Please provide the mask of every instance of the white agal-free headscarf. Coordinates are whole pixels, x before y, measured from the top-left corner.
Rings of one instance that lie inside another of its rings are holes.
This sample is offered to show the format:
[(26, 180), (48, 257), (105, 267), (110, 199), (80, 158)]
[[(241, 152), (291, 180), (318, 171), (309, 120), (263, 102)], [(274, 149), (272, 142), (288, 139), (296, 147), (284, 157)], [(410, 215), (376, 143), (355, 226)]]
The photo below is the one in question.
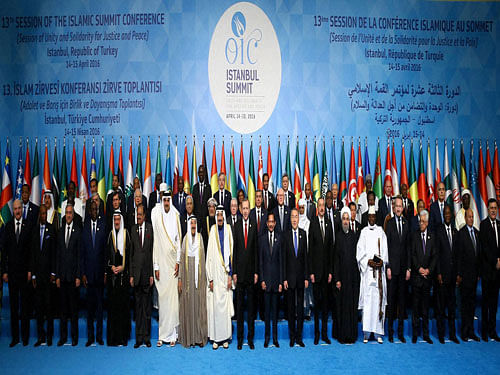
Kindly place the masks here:
[[(222, 212), (224, 220), (223, 224), (224, 248), (224, 265), (226, 269), (226, 272), (230, 273), (229, 272), (230, 268), (229, 266), (231, 261), (230, 257), (231, 247), (228, 234), (227, 231), (228, 226), (226, 224), (226, 216), (224, 208), (222, 205), (219, 205), (216, 210), (216, 219), (217, 217), (218, 212)], [(216, 221), (215, 227), (216, 225), (216, 231), (217, 239), (219, 242), (219, 230), (217, 222)]]
[(43, 203), (45, 202), (45, 196), (50, 196), (51, 202), (51, 207), (47, 207), (47, 220), (51, 225), (53, 222), (53, 220), (55, 216), (54, 214), (55, 212), (55, 206), (54, 197), (51, 191), (49, 190), (48, 190), (44, 192), (44, 196)]
[[(178, 229), (177, 222), (177, 218), (179, 214), (177, 210), (171, 201), (171, 196), (167, 195), (162, 197), (162, 208), (161, 208), (163, 223), (169, 237), (173, 244), (179, 243), (180, 239), (180, 235)], [(164, 201), (168, 199), (171, 202), (169, 212), (165, 212), (164, 205)]]
[[(120, 253), (121, 256), (125, 255), (124, 254), (125, 239), (124, 224), (123, 216), (119, 210), (118, 210), (114, 212), (113, 217), (113, 225), (112, 234), (116, 250)], [(120, 227), (118, 233), (116, 233), (116, 230), (114, 224), (114, 217), (116, 217), (117, 216), (121, 217), (120, 218)]]
[(301, 214), (299, 209), (299, 222), (298, 226), (306, 232), (306, 235), (308, 235), (309, 225), (310, 227), (310, 221), (307, 216), (307, 202), (305, 199), (301, 198), (298, 203), (299, 208), (304, 206), (304, 212), (305, 213)]
[[(200, 246), (200, 236), (198, 232), (197, 223), (197, 217), (193, 215), (188, 218), (188, 226), (187, 231), (188, 243), (187, 256), (195, 258), (195, 287), (198, 287), (198, 276)], [(196, 229), (194, 238), (191, 232), (191, 223), (193, 220), (196, 224)]]

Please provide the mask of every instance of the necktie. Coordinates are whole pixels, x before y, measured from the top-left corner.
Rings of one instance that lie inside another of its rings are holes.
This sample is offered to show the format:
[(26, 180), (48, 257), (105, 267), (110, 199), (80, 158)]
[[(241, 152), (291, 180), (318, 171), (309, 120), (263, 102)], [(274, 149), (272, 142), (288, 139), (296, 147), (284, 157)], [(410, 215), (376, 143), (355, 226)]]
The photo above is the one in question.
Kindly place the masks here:
[(257, 213), (257, 220), (258, 232), (260, 229), (260, 210), (258, 210)]
[(70, 234), (70, 227), (71, 226), (67, 225), (67, 232), (65, 242), (66, 249), (67, 248), (69, 244)]
[(20, 232), (20, 223), (21, 225), (20, 221), (17, 221), (16, 224), (16, 242), (20, 241), (19, 240)]
[(335, 211), (336, 207), (336, 198), (333, 202), (333, 208)]
[(496, 245), (498, 249), (498, 235), (497, 226), (495, 221), (492, 221), (492, 226), (495, 233), (496, 241)]
[(95, 246), (95, 239), (96, 229), (95, 225), (96, 225), (94, 221), (92, 224), (92, 243), (94, 248)]
[(322, 238), (324, 242), (325, 235), (324, 224), (323, 220), (320, 220), (320, 225), (322, 237)]
[(220, 204), (223, 205), (224, 205), (224, 193), (223, 195), (222, 191), (220, 191)]
[(265, 199), (264, 201), (265, 207), (267, 210), (268, 204), (268, 195), (266, 190), (265, 192)]
[(294, 244), (295, 256), (297, 256), (298, 250), (297, 236), (297, 232), (298, 231), (294, 230)]
[(244, 235), (245, 249), (247, 248), (247, 241), (248, 237), (247, 226), (247, 222), (245, 221)]
[(23, 210), (23, 219), (26, 219), (27, 213), (27, 205), (24, 205)]
[(143, 242), (142, 228), (142, 224), (140, 227), (139, 225), (139, 238), (141, 246), (142, 248)]
[(405, 197), (404, 202), (404, 208), (406, 211), (407, 207), (407, 200)]
[(285, 192), (285, 205), (289, 206), (288, 205), (288, 192)]
[(447, 232), (448, 240), (450, 245), (450, 249), (452, 249), (452, 239), (450, 226), (447, 226)]
[(236, 222), (236, 218), (234, 215), (233, 217), (233, 226), (234, 226)]
[(282, 231), (283, 229), (283, 206), (281, 206), (280, 209), (280, 225)]
[(351, 221), (351, 231), (354, 232), (354, 222)]
[(203, 202), (203, 190), (204, 184), (200, 184), (200, 202)]
[(270, 250), (272, 256), (273, 248), (273, 234), (271, 231), (270, 236)]
[(422, 233), (422, 245), (424, 254), (425, 256), (426, 250), (426, 244), (425, 237), (425, 233), (426, 232)]
[(43, 240), (45, 227), (46, 226), (42, 225), (40, 227), (40, 250), (42, 250), (43, 246)]
[(401, 220), (400, 216), (398, 219), (398, 232), (400, 238), (402, 235)]
[(476, 247), (477, 247), (474, 231), (474, 229), (470, 229), (470, 233), (471, 239), (472, 240), (475, 254), (476, 254)]
[(440, 210), (441, 218), (441, 222), (444, 222), (443, 211), (443, 204), (442, 202), (438, 203), (440, 204)]

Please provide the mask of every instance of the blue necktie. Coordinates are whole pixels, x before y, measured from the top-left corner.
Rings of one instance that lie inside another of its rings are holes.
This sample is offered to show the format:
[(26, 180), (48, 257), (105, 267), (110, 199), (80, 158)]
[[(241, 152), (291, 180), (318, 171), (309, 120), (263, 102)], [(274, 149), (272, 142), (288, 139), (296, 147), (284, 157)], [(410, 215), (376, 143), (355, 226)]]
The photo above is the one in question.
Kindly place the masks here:
[(294, 244), (295, 256), (297, 256), (298, 250), (297, 236), (297, 232), (298, 231), (294, 230)]

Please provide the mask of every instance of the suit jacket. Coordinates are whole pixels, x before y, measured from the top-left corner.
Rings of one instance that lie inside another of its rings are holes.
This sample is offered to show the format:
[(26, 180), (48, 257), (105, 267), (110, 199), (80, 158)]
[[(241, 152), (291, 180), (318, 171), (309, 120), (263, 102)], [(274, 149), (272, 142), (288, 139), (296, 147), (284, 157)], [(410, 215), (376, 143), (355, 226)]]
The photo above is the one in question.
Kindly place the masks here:
[(19, 241), (16, 241), (15, 226), (16, 219), (13, 219), (5, 225), (4, 242), (2, 248), (2, 274), (7, 273), (10, 280), (26, 280), (28, 270), (30, 263), (30, 252), (32, 233), (32, 222), (23, 219), (20, 225), (21, 229), (19, 237)]
[[(288, 191), (284, 193), (287, 195), (288, 195), (288, 205), (289, 209), (296, 207), (295, 199), (295, 195), (290, 191)], [(286, 200), (285, 201), (286, 203)]]
[[(127, 215), (130, 213), (135, 213), (134, 202), (134, 194), (131, 194), (127, 199), (127, 212), (126, 210)], [(143, 194), (142, 197), (142, 204), (144, 208), (145, 212), (149, 211), (148, 210), (148, 205), (146, 197)], [(151, 194), (153, 194), (152, 192), (150, 195), (151, 198)], [(156, 202), (157, 201), (153, 202), (156, 203)]]
[(38, 224), (33, 226), (31, 240), (31, 254), (30, 269), (32, 276), (36, 277), (37, 282), (44, 282), (48, 283), (50, 278), (51, 274), (55, 275), (56, 257), (56, 232), (53, 225), (47, 222), (44, 229), (42, 246), (40, 248), (40, 242), (41, 238), (40, 233), (40, 225)]
[(80, 250), (81, 258), (81, 274), (86, 276), (88, 284), (102, 285), (105, 272), (105, 256), (107, 235), (105, 221), (101, 218), (96, 220), (95, 245), (92, 240), (92, 221), (89, 216), (89, 220), (86, 220), (81, 235), (81, 246)]
[[(230, 192), (229, 191), (224, 189), (224, 200), (223, 204), (227, 219), (231, 216), (230, 208), (230, 205), (232, 197)], [(220, 204), (219, 190), (218, 190), (213, 193), (213, 197), (217, 202), (217, 204)]]
[(413, 234), (413, 232), (419, 231), (419, 217), (418, 215), (414, 215), (410, 223), (410, 230)]
[(361, 219), (361, 227), (362, 229), (366, 227), (367, 225), (368, 227), (368, 211), (366, 211), (366, 212), (362, 214)]
[(411, 225), (411, 221), (414, 216), (414, 203), (408, 196), (406, 199), (407, 201), (406, 206), (405, 208), (404, 201), (403, 199), (403, 215)]
[(278, 204), (276, 199), (272, 192), (268, 191), (267, 192), (268, 202), (266, 203), (265, 199), (266, 195), (264, 194), (267, 193), (263, 191), (263, 205), (265, 209), (266, 207), (267, 212), (272, 212), (277, 205)]
[(180, 193), (175, 194), (172, 199), (174, 205), (178, 211), (180, 215), (182, 215), (186, 213), (186, 206), (185, 206), (187, 194), (184, 191), (182, 194), (182, 198), (180, 198)]
[[(74, 212), (73, 221), (74, 225), (78, 226), (81, 230), (83, 227), (83, 222), (82, 218), (78, 213)], [(63, 215), (61, 221), (61, 227), (66, 225), (66, 219), (65, 215)]]
[(288, 288), (305, 288), (304, 281), (309, 279), (308, 267), (307, 242), (308, 241), (306, 232), (302, 229), (298, 228), (298, 243), (297, 256), (295, 253), (293, 233), (293, 229), (291, 228), (282, 234), (283, 273), (283, 280), (288, 281)]
[[(434, 231), (440, 224), (444, 224), (441, 218), (441, 212), (439, 207), (439, 203), (436, 201), (430, 205), (430, 213), (429, 226), (432, 231)], [(444, 202), (444, 206), (448, 206), (446, 202)], [(444, 208), (443, 206), (443, 210), (444, 212)]]
[(338, 196), (335, 200), (334, 198), (335, 205), (331, 207), (335, 207), (335, 211), (336, 211), (340, 212), (342, 209), (344, 205), (342, 201)]
[(149, 285), (149, 281), (150, 277), (153, 277), (153, 244), (154, 238), (152, 225), (145, 221), (142, 245), (139, 236), (139, 225), (134, 224), (130, 232), (131, 247), (130, 264), (130, 276), (134, 278), (134, 286), (141, 285)]
[(271, 251), (269, 240), (269, 233), (267, 228), (259, 239), (258, 247), (259, 251), (259, 282), (265, 281), (266, 287), (266, 292), (279, 292), (279, 285), (283, 283), (283, 270), (282, 247), (282, 235), (275, 230), (273, 236), (273, 246)]
[[(267, 220), (268, 214), (267, 216), (267, 211), (262, 205), (260, 213), (261, 215), (260, 222), (260, 226), (257, 226), (258, 233), (258, 236), (262, 235), (267, 226)], [(257, 209), (255, 206), (250, 212), (250, 220), (256, 224), (257, 225)]]
[(480, 241), (479, 232), (474, 227), (474, 231), (476, 240), (476, 249), (475, 251), (468, 227), (469, 226), (465, 225), (458, 231), (457, 242), (456, 241), (459, 260), (458, 263), (458, 275), (462, 277), (462, 283), (466, 286), (475, 286), (480, 273), (480, 247), (481, 243)]
[(310, 222), (309, 233), (309, 249), (308, 270), (310, 274), (314, 274), (315, 278), (315, 282), (320, 282), (327, 279), (329, 274), (333, 274), (333, 241), (332, 222), (324, 215), (325, 225), (325, 235), (323, 241), (320, 225), (319, 216), (315, 216)]
[[(354, 222), (354, 234), (356, 235), (356, 239), (360, 239), (359, 238), (361, 231), (362, 228), (361, 223), (356, 220)], [(349, 227), (351, 231), (351, 221), (349, 221)]]
[[(28, 201), (28, 206), (25, 220), (30, 221), (34, 225), (38, 218), (39, 209), (39, 206), (30, 201)], [(23, 216), (24, 214), (24, 204), (22, 207), (23, 211)]]
[[(118, 191), (121, 200), (120, 207), (120, 212), (121, 210), (123, 216), (125, 216), (126, 212), (126, 202), (127, 204), (125, 197), (123, 193), (119, 188)], [(109, 213), (113, 211), (112, 198), (112, 194), (113, 196), (114, 192), (112, 192), (107, 195), (106, 206), (106, 214), (109, 215)]]
[(247, 238), (247, 246), (245, 249), (244, 234), (244, 220), (240, 220), (235, 223), (233, 234), (233, 238), (234, 242), (233, 247), (233, 260), (232, 273), (237, 275), (237, 284), (241, 283), (254, 285), (254, 274), (258, 274), (259, 267), (258, 269), (257, 229), (256, 225), (249, 220), (248, 219)]
[(150, 193), (148, 201), (147, 210), (149, 215), (149, 217), (152, 210), (155, 206), (158, 200), (159, 191), (157, 190), (155, 190)]
[[(411, 255), (412, 261), (411, 260), (412, 267), (411, 276), (413, 285), (417, 287), (431, 287), (437, 261), (437, 248), (434, 234), (427, 229), (425, 245), (425, 250), (424, 252), (422, 241), (422, 236), (420, 231), (414, 233), (413, 235)], [(418, 271), (421, 267), (425, 269), (429, 269), (430, 274), (427, 277), (423, 277)]]
[[(99, 202), (98, 214), (98, 218), (99, 216), (104, 218), (104, 209), (105, 205), (103, 200), (100, 198), (99, 197), (100, 204)], [(85, 220), (89, 219), (90, 217), (90, 204), (91, 200), (90, 198), (86, 201), (85, 208)]]
[[(332, 223), (335, 230), (339, 230), (339, 228), (341, 225), (340, 210), (338, 209), (334, 209), (333, 206), (329, 208), (327, 206), (325, 209), (325, 216), (330, 219)], [(333, 216), (333, 220), (332, 222), (332, 218)]]
[(80, 255), (81, 243), (81, 228), (73, 223), (71, 234), (67, 248), (65, 244), (66, 225), (62, 226), (58, 231), (56, 264), (56, 277), (60, 279), (61, 281), (72, 282), (77, 278), (81, 278), (81, 259)]
[(407, 220), (402, 215), (401, 219), (402, 223), (402, 235), (400, 236), (398, 232), (396, 217), (392, 217), (387, 224), (386, 231), (388, 250), (388, 256), (389, 260), (387, 268), (391, 269), (391, 274), (395, 276), (406, 273), (406, 270), (411, 269), (410, 238), (410, 228)]
[(283, 205), (283, 231), (281, 228), (281, 222), (280, 218), (279, 211), (280, 206), (279, 205), (275, 207), (273, 211), (276, 223), (275, 230), (282, 232), (280, 231), (286, 232), (290, 227), (290, 212), (292, 210), (285, 205)]
[[(500, 280), (500, 271), (496, 269), (497, 259), (500, 258), (500, 248), (497, 246), (495, 233), (489, 217), (481, 222), (479, 232), (481, 244), (481, 254), (480, 258), (481, 266), (481, 276), (483, 280), (489, 281)], [(500, 222), (496, 219), (495, 222), (500, 244)]]
[(203, 195), (204, 196), (200, 197), (200, 181), (194, 185), (192, 192), (193, 199), (194, 205), (194, 214), (197, 216), (198, 220), (202, 219), (203, 217), (208, 216), (208, 201), (212, 195), (211, 186), (206, 181), (203, 185)]
[(306, 214), (308, 219), (311, 220), (315, 215), (316, 217), (316, 205), (312, 199), (310, 200), (306, 200)]
[[(384, 196), (380, 199), (379, 199), (377, 215), (377, 225), (383, 227), (386, 216), (390, 213), (392, 207), (388, 206), (387, 207), (386, 197), (384, 193)], [(392, 199), (391, 197), (391, 203), (392, 201), (393, 197)]]
[(451, 224), (451, 229), (452, 245), (449, 243), (447, 231), (445, 224), (440, 224), (435, 231), (435, 240), (437, 244), (438, 254), (438, 260), (436, 269), (436, 273), (442, 276), (443, 283), (455, 283), (457, 274), (458, 257), (457, 246), (457, 237), (458, 231)]

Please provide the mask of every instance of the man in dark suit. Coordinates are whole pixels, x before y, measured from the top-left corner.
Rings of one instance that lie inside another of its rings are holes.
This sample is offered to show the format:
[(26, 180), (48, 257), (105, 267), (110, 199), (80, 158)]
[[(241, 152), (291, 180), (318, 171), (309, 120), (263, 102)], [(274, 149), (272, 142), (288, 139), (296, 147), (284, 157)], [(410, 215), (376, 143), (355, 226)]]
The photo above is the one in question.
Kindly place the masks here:
[(255, 194), (255, 206), (250, 212), (250, 220), (257, 225), (258, 236), (262, 235), (266, 228), (267, 218), (267, 210), (263, 206), (263, 190), (257, 190)]
[[(56, 234), (53, 225), (47, 222), (47, 208), (41, 204), (39, 211), (39, 219), (37, 225), (33, 226), (33, 232), (31, 244), (31, 255), (30, 268), (35, 299), (35, 308), (37, 320), (38, 341), (34, 344), (37, 347), (46, 342), (48, 346), (52, 346), (52, 340), (54, 329), (51, 299), (51, 291), (52, 285), (55, 280), (55, 268)], [(47, 320), (47, 331), (44, 330), (44, 321)]]
[(135, 330), (136, 340), (134, 348), (137, 348), (143, 344), (151, 348), (151, 321), (152, 305), (153, 265), (152, 257), (153, 249), (153, 229), (150, 223), (145, 222), (145, 206), (139, 205), (137, 211), (137, 223), (133, 225), (130, 233), (130, 237), (132, 245), (132, 251), (130, 261), (130, 285), (134, 288), (136, 316), (136, 326)]
[(439, 342), (444, 344), (445, 322), (445, 312), (447, 313), (449, 337), (452, 342), (459, 343), (456, 335), (455, 318), (456, 302), (457, 268), (458, 256), (456, 244), (458, 231), (453, 227), (453, 217), (451, 207), (447, 205), (444, 208), (444, 223), (438, 226), (435, 232), (435, 240), (437, 244), (438, 254), (438, 260), (436, 269), (437, 275), (437, 326)]
[(23, 211), (22, 202), (19, 200), (14, 200), (13, 205), (14, 220), (9, 221), (6, 225), (2, 250), (2, 269), (3, 281), (8, 284), (10, 304), (10, 317), (12, 341), (11, 340), (10, 347), (16, 346), (19, 342), (19, 317), (21, 317), (21, 336), (24, 346), (28, 345), (29, 335), (29, 308), (30, 304), (29, 297), (29, 283), (31, 280), (31, 274), (29, 271), (30, 253), (31, 235), (31, 222), (22, 218)]
[(430, 291), (437, 260), (437, 248), (433, 233), (428, 230), (429, 215), (428, 211), (424, 210), (420, 214), (420, 230), (414, 233), (411, 248), (411, 269), (413, 301), (412, 332), (412, 342), (416, 344), (419, 327), (420, 316), (422, 319), (422, 325), (423, 339), (430, 344), (434, 344), (429, 335), (429, 321), (428, 323), (429, 309)]
[[(118, 193), (120, 199), (119, 208), (122, 213), (126, 212), (126, 202), (125, 197), (121, 189), (118, 174), (114, 174), (112, 178), (112, 191), (107, 195), (106, 206), (106, 214), (111, 216), (110, 221), (112, 221), (112, 215), (116, 209), (113, 203), (113, 198), (115, 193)], [(111, 230), (111, 226), (109, 226), (108, 230)]]
[(146, 208), (146, 205), (145, 198), (140, 189), (135, 189), (132, 195), (133, 199), (132, 205), (129, 205), (127, 210), (126, 225), (127, 230), (130, 231), (130, 229), (137, 221), (137, 208), (140, 204), (141, 205)]
[(213, 193), (213, 197), (216, 201), (218, 205), (224, 206), (224, 210), (227, 218), (229, 218), (231, 214), (230, 209), (230, 204), (232, 196), (230, 192), (225, 189), (226, 177), (224, 173), (219, 173), (218, 182), (219, 190)]
[[(185, 202), (186, 212), (182, 215), (180, 215), (180, 221), (182, 236), (183, 239), (189, 229), (188, 226), (189, 222), (188, 218), (194, 215), (194, 199), (192, 195), (188, 195), (185, 200)], [(201, 228), (198, 228), (199, 232)]]
[(243, 216), (241, 220), (237, 221), (234, 227), (233, 262), (233, 266), (232, 270), (234, 283), (236, 286), (236, 294), (237, 304), (236, 308), (237, 314), (237, 328), (238, 350), (242, 349), (244, 329), (244, 303), (245, 295), (247, 298), (247, 318), (248, 334), (247, 338), (250, 349), (254, 349), (254, 345), (253, 341), (254, 335), (254, 286), (258, 280), (258, 269), (257, 229), (256, 225), (249, 220), (249, 215), (250, 211), (248, 198), (242, 202), (242, 208)]
[(98, 192), (98, 182), (96, 178), (92, 178), (90, 181), (90, 189), (89, 200), (87, 200), (85, 207), (85, 219), (87, 219), (90, 215), (90, 201), (97, 193), (98, 205), (97, 204), (98, 211), (98, 217), (100, 216), (104, 217), (104, 211), (105, 205), (103, 200), (99, 197)]
[(391, 213), (392, 207), (392, 184), (391, 180), (386, 180), (384, 186), (384, 196), (380, 199), (378, 203), (377, 220), (377, 225), (383, 227), (386, 216)]
[[(86, 288), (87, 306), (87, 332), (88, 340), (86, 344), (87, 347), (93, 344), (95, 338), (98, 345), (103, 345), (103, 299), (105, 275), (105, 249), (107, 236), (104, 219), (98, 217), (97, 206), (96, 201), (91, 201), (90, 206), (89, 216), (84, 225), (81, 236), (81, 246), (80, 250), (81, 258), (81, 270), (83, 286)], [(96, 334), (94, 337), (94, 319), (96, 322)]]
[(444, 222), (444, 207), (447, 205), (445, 201), (445, 194), (446, 190), (444, 182), (440, 182), (437, 186), (437, 194), (438, 200), (434, 202), (430, 205), (430, 224), (429, 226), (431, 231), (435, 231), (438, 226)]
[(304, 291), (308, 286), (308, 280), (309, 276), (308, 272), (307, 255), (307, 237), (306, 232), (298, 227), (299, 221), (299, 214), (296, 209), (292, 209), (291, 214), (291, 229), (282, 234), (283, 272), (283, 285), (287, 296), (288, 314), (288, 326), (290, 345), (292, 348), (296, 342), (300, 347), (305, 347), (302, 338), (304, 315)]
[(274, 231), (276, 223), (274, 219), (274, 214), (269, 214), (267, 221), (267, 229), (259, 239), (259, 274), (261, 287), (264, 292), (265, 316), (265, 336), (264, 347), (268, 348), (271, 330), (271, 317), (272, 319), (272, 329), (273, 343), (275, 347), (279, 347), (277, 327), (279, 294), (282, 290), (283, 271), (282, 262), (282, 248), (281, 235)]
[[(106, 202), (107, 209), (106, 210), (106, 232), (109, 233), (113, 227), (113, 216), (114, 212), (119, 210), (121, 212), (125, 212), (121, 210), (122, 204), (122, 200), (123, 196), (121, 195), (119, 191), (113, 191), (112, 193), (108, 194), (108, 197), (109, 201)], [(108, 204), (111, 200), (111, 205), (108, 209)], [(64, 221), (63, 224), (64, 226)]]
[(38, 214), (39, 206), (35, 204), (29, 200), (30, 194), (30, 189), (28, 184), (23, 184), (21, 189), (22, 209), (22, 216), (23, 220), (29, 221), (33, 223), (38, 219)]
[(310, 279), (313, 286), (314, 306), (314, 343), (316, 346), (319, 342), (320, 331), (319, 326), (319, 318), (321, 313), (322, 322), (321, 331), (321, 339), (329, 345), (331, 342), (327, 335), (328, 312), (328, 299), (333, 270), (332, 260), (333, 256), (332, 223), (325, 215), (325, 202), (323, 197), (317, 200), (318, 215), (311, 220), (309, 230), (309, 256), (308, 263), (310, 275)]
[(202, 221), (208, 214), (208, 206), (207, 204), (208, 200), (212, 195), (211, 187), (207, 178), (207, 174), (206, 170), (205, 165), (201, 164), (198, 168), (198, 180), (199, 182), (195, 184), (192, 190), (192, 194), (194, 202), (194, 212), (198, 219), (198, 222), (202, 222)]
[(67, 327), (68, 319), (71, 319), (71, 330), (72, 346), (78, 345), (78, 295), (81, 277), (81, 263), (80, 259), (81, 237), (81, 229), (75, 224), (73, 219), (74, 213), (74, 208), (72, 204), (68, 202), (65, 209), (65, 224), (59, 229), (57, 241), (56, 272), (56, 287), (60, 290), (61, 306), (60, 333), (60, 339), (57, 345), (61, 346), (65, 344), (67, 339)]
[(479, 232), (473, 227), (474, 221), (474, 213), (470, 208), (465, 211), (465, 218), (466, 224), (460, 230), (457, 237), (457, 250), (459, 258), (458, 265), (458, 276), (457, 280), (460, 288), (461, 298), (461, 317), (462, 321), (461, 332), (462, 341), (467, 341), (471, 339), (475, 341), (480, 341), (479, 337), (474, 333), (474, 316), (476, 295), (477, 283), (480, 273), (480, 247)]
[(314, 202), (312, 194), (311, 187), (309, 183), (306, 183), (304, 189), (305, 193), (306, 207), (306, 214), (308, 219), (311, 221), (312, 217), (316, 216), (316, 206)]
[(480, 227), (481, 257), (482, 297), (482, 339), (487, 342), (489, 337), (498, 342), (500, 339), (496, 331), (496, 320), (500, 279), (500, 249), (499, 244), (500, 228), (500, 224), (497, 219), (498, 205), (496, 199), (490, 199), (488, 202), (488, 217), (481, 222)]
[[(325, 214), (328, 219), (332, 222), (332, 227), (334, 231), (338, 229), (341, 221), (340, 216), (340, 212), (344, 204), (340, 201), (336, 201), (333, 197), (332, 191), (327, 191), (325, 199)], [(332, 234), (335, 236), (335, 233)]]
[(348, 206), (350, 211), (349, 229), (355, 234), (358, 239), (362, 228), (361, 227), (361, 223), (356, 220), (357, 214), (357, 204), (354, 202), (350, 202)]
[(275, 207), (276, 207), (277, 203), (276, 199), (271, 191), (269, 191), (269, 176), (266, 172), (263, 175), (263, 205), (267, 212), (272, 212)]
[(226, 221), (230, 224), (232, 228), (234, 232), (234, 227), (236, 223), (239, 219), (238, 203), (236, 198), (234, 196), (232, 199), (231, 197), (230, 208), (230, 216), (226, 218)]
[(295, 202), (295, 196), (291, 190), (290, 192), (291, 187), (289, 186), (290, 184), (289, 177), (285, 172), (282, 177), (282, 187), (284, 191), (284, 205), (291, 209), (291, 208), (296, 207)]
[(388, 284), (388, 326), (389, 341), (393, 342), (394, 329), (393, 324), (397, 311), (398, 323), (398, 339), (405, 344), (404, 331), (405, 301), (406, 283), (410, 278), (411, 261), (409, 237), (410, 233), (408, 223), (402, 214), (403, 212), (403, 205), (402, 198), (399, 196), (394, 199), (395, 215), (388, 221), (386, 229), (388, 252), (387, 276)]
[(179, 176), (178, 181), (178, 193), (174, 194), (172, 198), (173, 203), (180, 215), (182, 215), (186, 213), (185, 202), (187, 194), (184, 190), (184, 182), (182, 176)]
[(423, 200), (420, 198), (417, 202), (417, 214), (413, 216), (411, 221), (410, 224), (410, 229), (411, 233), (413, 233), (419, 230), (420, 224), (419, 225), (420, 220), (420, 216), (419, 215), (421, 211), (425, 209), (425, 204)]
[[(341, 199), (338, 195), (338, 184), (334, 183), (333, 183), (330, 190), (331, 194), (331, 198), (332, 202), (331, 207), (332, 207), (334, 212), (339, 213), (341, 213), (340, 212), (344, 205)], [(326, 207), (328, 208), (330, 207), (328, 203), (329, 198), (328, 197), (328, 193), (327, 191), (327, 196)], [(339, 219), (339, 224), (340, 222), (340, 217)]]
[(406, 219), (409, 224), (411, 223), (412, 219), (414, 216), (414, 202), (408, 196), (408, 188), (406, 184), (402, 183), (400, 187), (401, 194), (403, 202), (403, 215)]
[(286, 192), (281, 188), (277, 191), (277, 205), (273, 211), (275, 217), (276, 225), (276, 230), (279, 232), (283, 232), (287, 231), (290, 227), (290, 208), (286, 206), (285, 201)]
[[(145, 209), (147, 208), (147, 210), (146, 217), (150, 217), (151, 210), (153, 209), (156, 204), (161, 202), (160, 191), (160, 185), (162, 182), (162, 177), (161, 173), (157, 173), (155, 177), (155, 189), (150, 193), (146, 205), (144, 202), (142, 203)], [(140, 181), (138, 186), (136, 188), (135, 180), (134, 178), (134, 192), (138, 187), (140, 190)], [(137, 180), (139, 179), (136, 176)]]
[[(143, 195), (141, 190), (139, 178), (135, 176), (133, 183), (133, 189), (131, 195), (126, 198), (127, 216), (132, 212), (135, 214), (135, 209), (137, 206), (137, 201), (145, 207), (147, 207), (147, 198)], [(138, 189), (140, 193), (139, 197), (142, 199), (136, 199), (135, 192), (136, 194)], [(157, 183), (158, 176), (160, 176), (160, 184), (161, 182), (161, 174), (157, 174), (157, 179), (155, 179), (155, 187)], [(154, 193), (156, 193), (156, 190), (150, 194), (150, 199)], [(158, 183), (157, 189), (159, 189), (159, 185)], [(155, 200), (153, 207), (156, 202)]]

